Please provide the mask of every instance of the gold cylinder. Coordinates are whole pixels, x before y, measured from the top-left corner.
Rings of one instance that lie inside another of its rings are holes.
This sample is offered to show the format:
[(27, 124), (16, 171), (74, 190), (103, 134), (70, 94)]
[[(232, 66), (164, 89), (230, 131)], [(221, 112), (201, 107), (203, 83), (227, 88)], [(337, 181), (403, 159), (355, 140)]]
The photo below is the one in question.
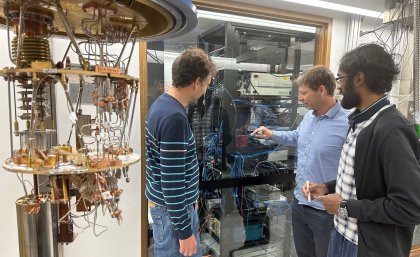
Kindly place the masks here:
[[(22, 39), (22, 43), (20, 55), (19, 63), (16, 64), (18, 68), (27, 68), (31, 67), (31, 62), (51, 62), (50, 52), (50, 48), (49, 43), (47, 39), (39, 38), (30, 38), (25, 35)], [(13, 61), (15, 62), (17, 61), (18, 37), (14, 37), (12, 41), (12, 53)]]

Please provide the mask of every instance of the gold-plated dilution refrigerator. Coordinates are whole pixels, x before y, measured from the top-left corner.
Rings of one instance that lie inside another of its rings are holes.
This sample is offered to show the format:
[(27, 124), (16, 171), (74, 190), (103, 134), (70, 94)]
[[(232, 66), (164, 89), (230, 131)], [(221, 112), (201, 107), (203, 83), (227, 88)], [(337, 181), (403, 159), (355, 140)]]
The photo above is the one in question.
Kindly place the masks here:
[[(129, 181), (129, 166), (140, 160), (140, 155), (134, 152), (130, 140), (139, 88), (139, 79), (127, 74), (134, 47), (139, 40), (161, 40), (183, 34), (192, 30), (198, 22), (195, 6), (190, 1), (152, 0), (123, 1), (99, 0), (89, 1), (77, 0), (13, 1), (0, 1), (0, 21), (7, 29), (8, 53), (14, 66), (0, 68), (0, 75), (6, 82), (8, 89), (11, 152), (9, 157), (4, 157), (3, 168), (19, 176), (24, 188), (24, 195), (16, 201), (20, 257), (57, 257), (59, 243), (72, 243), (75, 237), (73, 219), (77, 216), (87, 217), (102, 209), (121, 224), (123, 211), (119, 208), (119, 201), (123, 191), (118, 185), (120, 178)], [(66, 50), (63, 56), (52, 56), (50, 42), (56, 38), (67, 39), (61, 47)], [(64, 116), (70, 120), (69, 126), (57, 124), (57, 118)], [(24, 176), (30, 176), (31, 183), (24, 182)]]

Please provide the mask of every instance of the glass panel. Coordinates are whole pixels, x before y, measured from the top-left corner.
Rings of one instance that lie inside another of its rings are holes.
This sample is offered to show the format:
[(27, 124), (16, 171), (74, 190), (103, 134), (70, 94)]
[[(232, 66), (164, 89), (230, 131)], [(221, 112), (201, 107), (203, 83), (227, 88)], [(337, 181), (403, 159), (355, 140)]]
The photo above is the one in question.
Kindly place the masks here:
[(148, 58), (147, 62), (148, 86), (148, 107), (150, 107), (153, 102), (163, 93), (165, 88), (164, 71), (164, 66), (163, 53), (164, 47), (163, 42), (149, 42), (147, 46), (148, 48), (147, 52)]
[[(295, 147), (285, 147), (272, 140), (257, 139), (250, 134), (260, 125), (276, 130), (292, 130), (297, 127), (307, 110), (298, 101), (298, 92), (292, 81), (304, 70), (314, 65), (315, 47), (315, 33), (220, 21), (200, 18), (196, 30), (182, 37), (162, 42), (164, 53), (154, 44), (149, 47), (150, 62), (155, 62), (161, 73), (149, 78), (149, 105), (162, 91), (162, 87), (167, 88), (171, 85), (171, 64), (178, 54), (189, 45), (203, 48), (216, 62), (219, 70), (207, 92), (196, 104), (188, 106), (188, 114), (197, 144), (198, 157), (200, 161), (200, 197), (199, 208), (201, 240), (203, 255), (218, 256), (296, 256), (293, 243), (291, 223), (291, 204), (293, 200), (295, 157)], [(164, 82), (160, 84), (160, 91), (150, 91), (156, 85), (151, 80)]]

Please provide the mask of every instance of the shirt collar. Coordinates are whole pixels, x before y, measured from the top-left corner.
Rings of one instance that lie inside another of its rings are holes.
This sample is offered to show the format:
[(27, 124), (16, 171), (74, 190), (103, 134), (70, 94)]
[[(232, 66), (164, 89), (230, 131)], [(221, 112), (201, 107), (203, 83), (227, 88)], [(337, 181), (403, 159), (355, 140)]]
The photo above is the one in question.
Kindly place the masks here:
[(387, 96), (384, 96), (368, 107), (368, 108), (361, 112), (357, 109), (350, 114), (349, 117), (349, 123), (350, 127), (354, 130), (356, 125), (360, 123), (369, 119), (370, 118), (382, 108), (385, 106), (390, 104), (390, 102), (387, 98)]
[[(333, 118), (341, 108), (341, 107), (340, 103), (336, 100), (335, 106), (334, 104), (324, 115), (320, 115), (319, 118), (323, 118), (325, 117), (329, 118)], [(312, 110), (312, 114), (317, 117), (315, 109), (313, 112)]]

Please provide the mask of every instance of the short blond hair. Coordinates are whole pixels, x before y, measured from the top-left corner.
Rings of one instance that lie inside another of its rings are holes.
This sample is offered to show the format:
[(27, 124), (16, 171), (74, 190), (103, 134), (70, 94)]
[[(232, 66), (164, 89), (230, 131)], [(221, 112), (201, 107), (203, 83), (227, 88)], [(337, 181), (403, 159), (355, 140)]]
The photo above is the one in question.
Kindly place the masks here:
[(322, 65), (318, 65), (313, 67), (312, 67), (302, 73), (297, 79), (296, 83), (298, 86), (305, 85), (315, 91), (322, 85), (326, 88), (327, 94), (333, 96), (336, 86), (336, 81), (333, 73), (326, 67)]

